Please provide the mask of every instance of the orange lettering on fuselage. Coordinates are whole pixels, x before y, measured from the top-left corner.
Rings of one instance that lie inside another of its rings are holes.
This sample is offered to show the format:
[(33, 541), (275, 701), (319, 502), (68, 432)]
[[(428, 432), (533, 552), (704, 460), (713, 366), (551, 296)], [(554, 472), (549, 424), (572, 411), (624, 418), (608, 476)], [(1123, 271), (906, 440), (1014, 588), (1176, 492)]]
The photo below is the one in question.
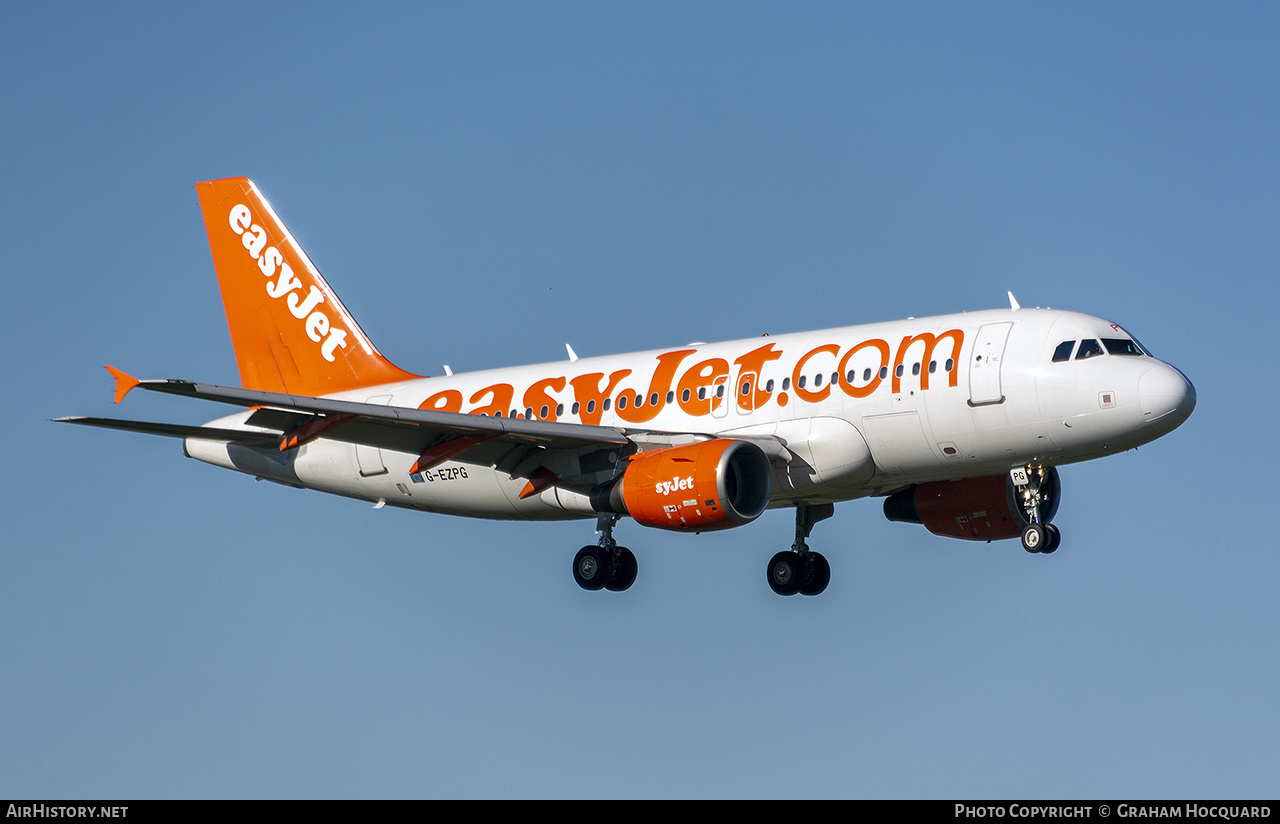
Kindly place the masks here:
[(508, 415), (513, 409), (514, 388), (509, 384), (501, 383), (480, 389), (472, 395), (469, 402), (475, 404), (488, 394), (490, 403), (472, 408), (469, 414), (479, 414), (495, 417)]
[[(891, 355), (889, 344), (885, 341), (880, 339), (871, 339), (860, 343), (851, 348), (842, 358), (838, 367), (840, 388), (849, 396), (855, 398), (865, 398), (872, 394), (882, 381), (881, 370), (889, 368)], [(848, 378), (850, 363), (857, 352), (868, 347), (873, 347), (879, 350), (881, 360), (873, 367), (866, 367), (871, 369), (873, 375), (867, 384), (859, 387), (852, 384)]]
[(644, 423), (656, 417), (666, 405), (666, 396), (670, 389), (677, 366), (689, 355), (698, 351), (693, 349), (686, 349), (665, 353), (657, 357), (658, 364), (649, 385), (647, 393), (643, 395), (624, 389), (623, 394), (628, 395), (628, 403), (616, 402), (616, 412), (619, 418), (631, 423)]
[(548, 378), (534, 382), (525, 393), (523, 397), (525, 409), (530, 410), (529, 417), (535, 419), (550, 420), (557, 420), (557, 399), (549, 394), (548, 390), (560, 391), (564, 389), (566, 384), (566, 377), (562, 377)]
[(947, 370), (949, 374), (949, 386), (957, 387), (958, 377), (959, 354), (963, 341), (963, 332), (957, 329), (953, 329), (936, 336), (928, 332), (923, 332), (913, 336), (905, 336), (900, 343), (895, 359), (890, 391), (895, 394), (901, 392), (901, 382), (898, 368), (903, 366), (908, 351), (915, 342), (924, 342), (924, 351), (919, 362), (922, 366), (920, 377), (920, 389), (926, 391), (929, 387), (929, 366), (937, 343), (944, 338), (950, 338), (953, 344), (951, 369)]
[[(734, 365), (738, 367), (738, 385), (735, 392), (739, 408), (746, 412), (759, 408), (769, 400), (771, 393), (764, 389), (761, 375), (765, 364), (781, 358), (783, 353), (777, 350), (774, 342), (751, 351), (734, 361)], [(744, 379), (750, 380), (755, 384), (744, 393), (743, 387)]]
[(620, 380), (631, 374), (632, 370), (624, 369), (612, 372), (603, 390), (599, 382), (605, 377), (603, 372), (589, 373), (570, 379), (570, 384), (573, 388), (575, 401), (579, 404), (579, 416), (583, 424), (598, 425), (602, 418), (604, 401), (609, 398)]
[[(693, 365), (680, 379), (677, 389), (677, 402), (684, 412), (692, 416), (702, 416), (710, 414), (719, 404), (713, 386), (729, 375), (729, 365), (726, 360), (719, 358), (711, 358)], [(699, 397), (699, 389), (703, 390), (703, 396)]]
[[(834, 358), (839, 352), (839, 346), (833, 343), (816, 347), (801, 357), (794, 368), (792, 376), (792, 384), (797, 397), (804, 401), (812, 403), (820, 402), (829, 398), (831, 383), (826, 383), (821, 389), (811, 390), (806, 387), (804, 370), (810, 359), (819, 353), (830, 352)], [(825, 370), (819, 373), (825, 375)]]
[[(607, 381), (602, 371), (572, 377), (558, 376), (533, 381), (523, 393), (523, 405), (534, 419), (557, 420), (560, 416), (557, 395), (570, 386), (577, 405), (574, 415), (584, 424), (600, 425), (607, 405), (626, 398), (612, 410), (621, 421), (640, 424), (653, 420), (666, 408), (673, 383), (678, 406), (685, 415), (700, 417), (712, 414), (726, 401), (716, 390), (726, 384), (732, 371), (726, 358), (713, 357), (694, 363), (676, 379), (678, 368), (697, 349), (681, 349), (659, 354), (644, 395), (633, 389), (617, 390), (622, 380), (633, 374), (632, 368), (610, 372)], [(892, 368), (890, 391), (895, 394), (902, 392), (902, 376), (898, 374), (916, 345), (923, 347), (918, 359), (920, 390), (930, 389), (930, 366), (939, 342), (949, 338), (952, 346), (946, 366), (949, 387), (957, 387), (963, 330), (952, 329), (936, 335), (928, 331), (903, 337), (894, 355), (888, 342), (878, 337), (862, 341), (843, 351), (838, 343), (817, 345), (800, 356), (790, 374), (795, 397), (808, 404), (830, 400), (835, 384), (848, 398), (865, 399), (877, 391)], [(763, 376), (767, 364), (783, 359), (784, 353), (773, 341), (739, 356), (732, 364), (737, 369), (736, 404), (743, 413), (758, 410), (775, 397)], [(479, 389), (470, 397), (471, 414), (524, 416), (524, 409), (512, 410), (515, 390), (511, 384), (501, 383)], [(418, 408), (441, 411), (461, 411), (463, 399), (461, 391), (449, 388), (429, 396)], [(821, 387), (801, 386), (808, 372), (823, 376)], [(812, 369), (811, 361), (828, 354), (836, 364)], [(789, 397), (785, 391), (775, 396), (779, 407), (788, 405)], [(834, 381), (826, 380), (828, 373), (838, 378)]]
[(436, 411), (461, 412), (463, 400), (462, 392), (455, 389), (446, 389), (430, 396), (419, 405), (418, 409)]

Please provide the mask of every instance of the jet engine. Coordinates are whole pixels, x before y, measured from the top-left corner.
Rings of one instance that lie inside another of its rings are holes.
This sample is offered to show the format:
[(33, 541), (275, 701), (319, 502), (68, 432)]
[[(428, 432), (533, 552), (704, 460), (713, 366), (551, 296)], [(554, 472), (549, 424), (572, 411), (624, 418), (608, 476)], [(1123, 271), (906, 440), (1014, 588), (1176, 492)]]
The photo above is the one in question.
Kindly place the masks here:
[(724, 439), (712, 439), (691, 444), (638, 453), (632, 457), (622, 476), (592, 491), (591, 502), (596, 511), (626, 513), (642, 525), (678, 531), (711, 531), (735, 527), (751, 522), (761, 514), (769, 503), (771, 491), (771, 470), (768, 459), (759, 447), (747, 441)]
[(1048, 524), (1056, 513), (1060, 499), (1060, 481), (1055, 467), (1029, 469), (1029, 485), (1016, 486), (1008, 473), (953, 481), (942, 481), (913, 485), (886, 498), (884, 505), (885, 516), (891, 521), (923, 524), (934, 535), (971, 540), (988, 541), (1019, 537), (1031, 522), (1038, 495), (1038, 523)]

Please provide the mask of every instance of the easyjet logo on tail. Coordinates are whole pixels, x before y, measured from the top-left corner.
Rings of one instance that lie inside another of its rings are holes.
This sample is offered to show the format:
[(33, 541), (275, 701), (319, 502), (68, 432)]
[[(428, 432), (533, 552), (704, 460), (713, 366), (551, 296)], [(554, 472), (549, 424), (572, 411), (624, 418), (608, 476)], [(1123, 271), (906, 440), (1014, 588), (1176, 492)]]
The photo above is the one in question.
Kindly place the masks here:
[(289, 312), (302, 323), (307, 337), (320, 346), (321, 355), (326, 361), (335, 362), (335, 350), (346, 346), (347, 330), (334, 327), (327, 313), (319, 308), (325, 301), (324, 292), (313, 283), (304, 296), (302, 290), (304, 286), (282, 254), (275, 246), (269, 246), (267, 233), (261, 226), (253, 222), (253, 214), (247, 205), (238, 204), (230, 210), (228, 219), (231, 229), (240, 236), (242, 244), (267, 280), (266, 289), (268, 296), (276, 300), (284, 298)]

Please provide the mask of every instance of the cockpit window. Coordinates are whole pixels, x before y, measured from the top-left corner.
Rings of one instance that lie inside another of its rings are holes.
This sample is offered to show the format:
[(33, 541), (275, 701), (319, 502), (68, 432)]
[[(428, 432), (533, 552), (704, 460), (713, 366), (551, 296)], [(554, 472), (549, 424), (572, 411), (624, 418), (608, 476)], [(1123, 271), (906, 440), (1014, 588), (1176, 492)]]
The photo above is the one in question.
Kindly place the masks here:
[(1113, 338), (1104, 338), (1103, 342), (1108, 353), (1112, 355), (1135, 356), (1141, 356), (1145, 353), (1133, 340)]
[(1104, 354), (1101, 344), (1097, 340), (1091, 339), (1084, 339), (1081, 343), (1076, 355), (1076, 359), (1080, 360), (1102, 355)]
[(1054, 351), (1052, 358), (1052, 362), (1062, 362), (1069, 361), (1076, 342), (1075, 340), (1061, 342)]

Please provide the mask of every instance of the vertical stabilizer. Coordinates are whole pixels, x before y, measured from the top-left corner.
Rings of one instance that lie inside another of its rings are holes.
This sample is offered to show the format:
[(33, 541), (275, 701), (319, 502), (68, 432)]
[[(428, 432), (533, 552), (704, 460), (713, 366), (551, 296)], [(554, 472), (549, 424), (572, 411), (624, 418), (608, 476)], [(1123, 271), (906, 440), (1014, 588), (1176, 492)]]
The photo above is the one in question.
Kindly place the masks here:
[(232, 178), (196, 184), (243, 387), (302, 395), (321, 395), (417, 377), (394, 366), (372, 345), (250, 179)]

